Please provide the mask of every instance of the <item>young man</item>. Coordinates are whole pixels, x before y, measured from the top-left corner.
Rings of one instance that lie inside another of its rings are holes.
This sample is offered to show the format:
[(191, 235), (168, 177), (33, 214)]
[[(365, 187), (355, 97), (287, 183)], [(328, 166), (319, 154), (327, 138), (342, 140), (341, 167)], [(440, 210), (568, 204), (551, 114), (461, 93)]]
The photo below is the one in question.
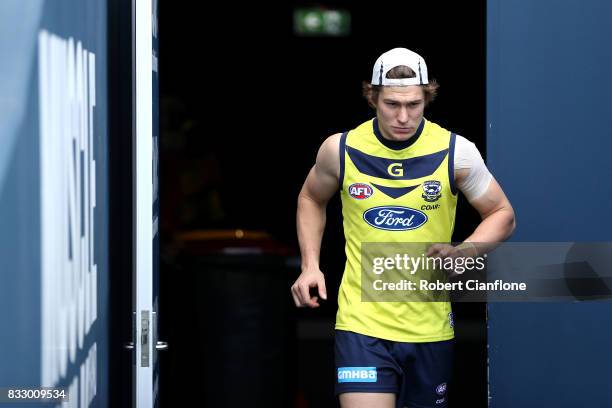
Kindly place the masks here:
[[(291, 288), (296, 307), (319, 307), (319, 298), (326, 299), (325, 277), (319, 268), (320, 245), (326, 220), (326, 203), (340, 187), (347, 261), (339, 293), (335, 340), (337, 374), (336, 389), (342, 408), (446, 407), (446, 386), (450, 378), (453, 342), (452, 314), (449, 302), (363, 302), (361, 298), (361, 244), (365, 242), (450, 242), (454, 225), (457, 191), (461, 191), (482, 217), (481, 223), (465, 241), (481, 243), (504, 241), (515, 228), (513, 209), (499, 185), (490, 174), (474, 144), (423, 118), (425, 106), (436, 96), (437, 83), (429, 82), (427, 67), (422, 57), (406, 48), (395, 48), (381, 55), (374, 65), (371, 84), (364, 84), (364, 93), (370, 105), (376, 109), (376, 117), (345, 133), (332, 135), (324, 141), (298, 198), (297, 228), (302, 258), (302, 273)], [(458, 252), (470, 248), (474, 257), (478, 250), (473, 244), (464, 244), (462, 250), (445, 243), (430, 247), (428, 257), (456, 257)], [(318, 295), (311, 296), (310, 288), (316, 288)]]

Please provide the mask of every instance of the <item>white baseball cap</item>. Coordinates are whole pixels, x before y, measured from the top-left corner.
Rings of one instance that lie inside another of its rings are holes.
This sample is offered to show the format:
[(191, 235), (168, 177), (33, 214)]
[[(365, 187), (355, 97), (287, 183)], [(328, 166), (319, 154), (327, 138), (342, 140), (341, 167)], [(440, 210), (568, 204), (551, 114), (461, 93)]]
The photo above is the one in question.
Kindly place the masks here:
[[(422, 85), (428, 84), (428, 73), (426, 64), (423, 58), (418, 54), (405, 48), (394, 48), (382, 54), (376, 61), (373, 68), (373, 72), (371, 85), (395, 86)], [(392, 79), (386, 77), (388, 71), (398, 66), (407, 66), (415, 72), (416, 76), (412, 78), (406, 78)]]

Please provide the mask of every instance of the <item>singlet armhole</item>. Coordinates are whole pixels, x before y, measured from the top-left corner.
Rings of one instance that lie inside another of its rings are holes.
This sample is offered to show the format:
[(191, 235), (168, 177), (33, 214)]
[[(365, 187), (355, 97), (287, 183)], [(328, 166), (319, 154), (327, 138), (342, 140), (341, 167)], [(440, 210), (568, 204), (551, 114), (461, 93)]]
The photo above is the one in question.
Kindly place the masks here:
[(339, 175), (339, 187), (342, 188), (343, 184), (344, 175), (345, 167), (345, 156), (347, 132), (343, 132), (340, 138), (339, 147), (339, 162), (340, 166)]
[(456, 195), (458, 190), (455, 182), (454, 171), (454, 160), (455, 150), (456, 134), (452, 132), (451, 133), (449, 145), (448, 172), (448, 176), (450, 184), (451, 191), (453, 195)]

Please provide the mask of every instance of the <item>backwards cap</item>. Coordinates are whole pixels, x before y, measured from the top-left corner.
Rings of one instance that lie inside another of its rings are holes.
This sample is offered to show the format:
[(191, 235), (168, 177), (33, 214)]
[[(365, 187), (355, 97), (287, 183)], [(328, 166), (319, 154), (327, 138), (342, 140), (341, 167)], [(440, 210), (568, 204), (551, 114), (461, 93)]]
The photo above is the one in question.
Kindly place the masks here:
[[(426, 64), (423, 58), (416, 53), (405, 48), (395, 48), (382, 54), (374, 64), (371, 85), (396, 86), (421, 85), (428, 84), (428, 73)], [(415, 72), (416, 76), (412, 78), (391, 79), (386, 77), (388, 71), (398, 66), (407, 66)]]

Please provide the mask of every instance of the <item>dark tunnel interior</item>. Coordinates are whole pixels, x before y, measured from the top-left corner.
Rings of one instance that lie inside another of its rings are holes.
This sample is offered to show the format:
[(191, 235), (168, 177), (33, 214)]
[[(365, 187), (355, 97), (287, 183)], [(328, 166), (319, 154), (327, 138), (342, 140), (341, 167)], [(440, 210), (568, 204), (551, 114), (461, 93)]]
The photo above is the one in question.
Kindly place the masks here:
[[(231, 406), (248, 403), (254, 406), (336, 407), (333, 392), (333, 325), (337, 304), (335, 300), (344, 264), (344, 240), (338, 194), (327, 208), (327, 225), (322, 245), (321, 268), (326, 274), (329, 301), (316, 311), (292, 308), (289, 286), (299, 273), (295, 217), (297, 196), (322, 141), (329, 135), (351, 129), (374, 115), (361, 95), (361, 82), (370, 78), (372, 65), (379, 54), (393, 47), (407, 47), (421, 54), (427, 62), (430, 76), (440, 83), (438, 97), (426, 110), (425, 117), (475, 142), (486, 161), (485, 64), (486, 2), (366, 2), (330, 1), (323, 3), (216, 3), (160, 2), (160, 117), (161, 261), (160, 332), (173, 346), (160, 384), (162, 406), (175, 406), (183, 389), (198, 389), (205, 395), (202, 406)], [(456, 324), (455, 373), (449, 396), (452, 406), (486, 407), (487, 400), (486, 306), (481, 303), (461, 303), (453, 306)], [(296, 35), (293, 30), (293, 12), (302, 6), (344, 10), (350, 14), (350, 35), (338, 37), (312, 37)], [(231, 385), (211, 390), (209, 385), (221, 377), (259, 376), (249, 364), (265, 364), (264, 377), (269, 371), (290, 373), (275, 381), (249, 380), (239, 393)], [(461, 196), (453, 240), (462, 241), (478, 223), (478, 215)], [(232, 240), (237, 229), (250, 243), (239, 262), (221, 249), (236, 244)], [(253, 282), (241, 270), (246, 263), (252, 272), (264, 274), (268, 280)], [(206, 253), (207, 262), (184, 261), (187, 253)], [(237, 366), (220, 368), (231, 357)], [(261, 357), (255, 362), (248, 362), (253, 353)], [(240, 327), (254, 327), (258, 336)], [(264, 252), (250, 252), (254, 245)], [(197, 374), (203, 364), (206, 372)]]

